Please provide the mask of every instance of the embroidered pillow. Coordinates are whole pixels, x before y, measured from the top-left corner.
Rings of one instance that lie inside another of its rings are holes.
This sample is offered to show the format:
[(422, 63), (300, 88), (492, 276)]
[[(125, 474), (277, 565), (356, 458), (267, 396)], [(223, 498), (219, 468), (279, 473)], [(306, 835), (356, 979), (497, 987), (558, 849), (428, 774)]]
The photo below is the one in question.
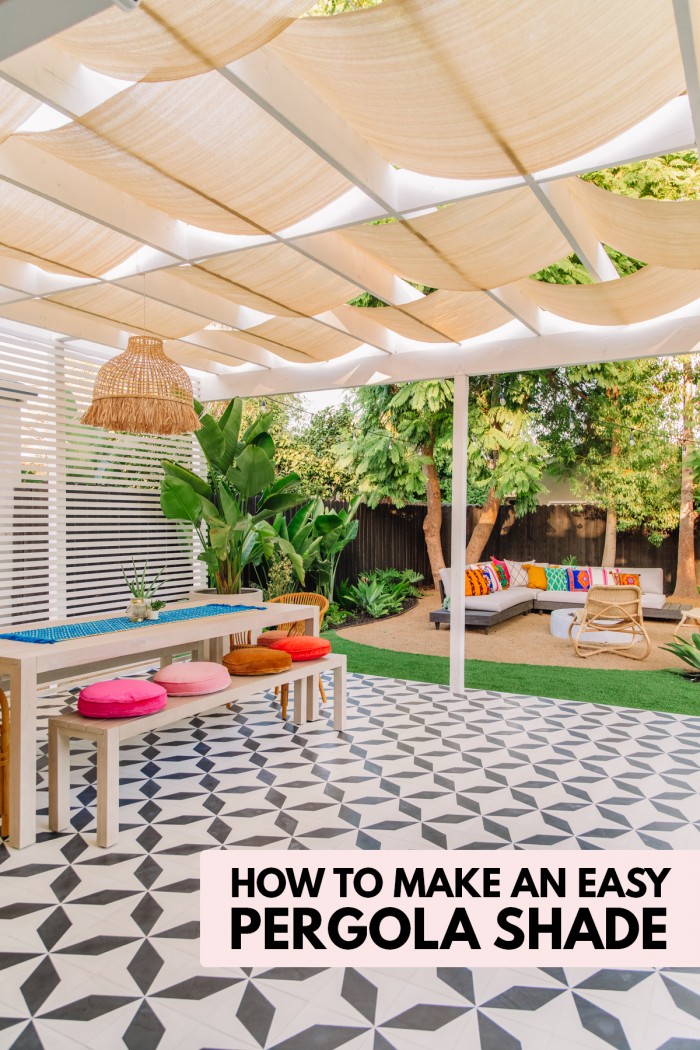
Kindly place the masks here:
[(465, 572), (465, 596), (468, 597), (486, 595), (490, 593), (489, 583), (484, 573), (479, 569), (467, 569)]
[(632, 586), (641, 587), (639, 574), (635, 573), (621, 572), (616, 572), (611, 575), (613, 575), (615, 584), (619, 586)]
[(524, 564), (527, 574), (527, 587), (531, 589), (547, 590), (548, 586), (548, 582), (545, 567), (531, 564)]
[(554, 591), (567, 591), (569, 588), (567, 571), (567, 567), (563, 566), (551, 566), (544, 569), (547, 583), (547, 590)]
[(528, 587), (528, 574), (526, 566), (527, 562), (512, 561), (507, 558), (504, 563), (509, 575), (509, 587)]
[(467, 567), (468, 568), (481, 571), (485, 577), (489, 586), (489, 591), (492, 592), (503, 589), (500, 579), (494, 567), (489, 563), (478, 563)]
[(508, 589), (510, 582), (510, 575), (506, 561), (491, 557), (491, 563), (500, 581), (502, 589)]
[(591, 577), (589, 568), (567, 568), (568, 585), (567, 589), (570, 591), (589, 591), (591, 584)]

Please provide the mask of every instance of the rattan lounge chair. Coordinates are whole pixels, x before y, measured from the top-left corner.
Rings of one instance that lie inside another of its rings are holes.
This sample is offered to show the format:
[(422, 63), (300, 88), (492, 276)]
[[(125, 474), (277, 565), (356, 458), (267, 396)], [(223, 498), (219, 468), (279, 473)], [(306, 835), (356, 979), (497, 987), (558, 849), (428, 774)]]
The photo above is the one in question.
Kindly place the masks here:
[[(642, 593), (640, 588), (635, 586), (593, 586), (587, 593), (585, 607), (575, 615), (569, 628), (569, 635), (577, 655), (584, 658), (602, 653), (622, 655), (632, 659), (641, 660), (647, 658), (651, 650), (651, 643), (644, 624), (642, 612)], [(619, 644), (594, 639), (591, 635), (613, 632), (621, 635)]]

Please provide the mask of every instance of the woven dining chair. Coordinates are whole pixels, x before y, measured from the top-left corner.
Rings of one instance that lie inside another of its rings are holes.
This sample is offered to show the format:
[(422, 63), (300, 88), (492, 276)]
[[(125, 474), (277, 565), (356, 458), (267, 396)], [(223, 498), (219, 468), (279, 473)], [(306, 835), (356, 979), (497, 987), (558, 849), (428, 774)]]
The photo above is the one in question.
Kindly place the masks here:
[[(603, 653), (612, 653), (638, 660), (647, 658), (651, 650), (651, 643), (644, 624), (642, 609), (642, 592), (638, 586), (594, 586), (587, 592), (585, 607), (577, 612), (569, 628), (569, 635), (577, 655), (584, 658)], [(583, 634), (618, 633), (622, 636), (619, 644), (599, 641), (592, 638), (582, 641)], [(637, 646), (638, 642), (644, 642), (644, 646)], [(627, 640), (622, 640), (626, 634)]]
[[(297, 592), (281, 595), (271, 599), (269, 603), (281, 603), (299, 605), (316, 606), (319, 610), (319, 632), (322, 626), (325, 614), (329, 607), (329, 602), (323, 595), (313, 592)], [(305, 621), (297, 621), (278, 625), (276, 631), (286, 631), (287, 637), (300, 636), (305, 632)], [(284, 684), (281, 688), (281, 709), (282, 719), (286, 718), (289, 694), (289, 686)], [(321, 676), (319, 676), (319, 684), (322, 701), (326, 704), (326, 694)]]
[(0, 836), (4, 837), (9, 834), (9, 745), (10, 715), (9, 704), (5, 693), (0, 688)]

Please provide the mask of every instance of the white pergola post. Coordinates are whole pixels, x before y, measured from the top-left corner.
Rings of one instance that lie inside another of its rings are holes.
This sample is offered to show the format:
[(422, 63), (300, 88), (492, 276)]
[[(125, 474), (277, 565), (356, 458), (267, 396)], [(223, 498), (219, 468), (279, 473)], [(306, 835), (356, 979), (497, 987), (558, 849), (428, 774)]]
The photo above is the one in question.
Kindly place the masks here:
[(450, 624), (450, 688), (454, 691), (462, 691), (465, 687), (465, 635), (463, 601), (466, 558), (467, 496), (467, 456), (469, 380), (465, 374), (454, 376), (453, 432), (451, 547), (450, 574), (451, 609)]

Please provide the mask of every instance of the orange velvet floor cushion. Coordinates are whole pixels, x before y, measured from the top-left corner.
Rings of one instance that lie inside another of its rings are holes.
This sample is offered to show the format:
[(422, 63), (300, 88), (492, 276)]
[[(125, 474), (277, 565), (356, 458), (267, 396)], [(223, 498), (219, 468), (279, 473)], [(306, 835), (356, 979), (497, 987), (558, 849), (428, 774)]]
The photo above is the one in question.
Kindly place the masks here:
[(224, 656), (223, 663), (231, 675), (262, 675), (282, 672), (291, 668), (292, 658), (288, 653), (275, 651), (267, 647), (259, 646), (252, 646), (233, 650)]

